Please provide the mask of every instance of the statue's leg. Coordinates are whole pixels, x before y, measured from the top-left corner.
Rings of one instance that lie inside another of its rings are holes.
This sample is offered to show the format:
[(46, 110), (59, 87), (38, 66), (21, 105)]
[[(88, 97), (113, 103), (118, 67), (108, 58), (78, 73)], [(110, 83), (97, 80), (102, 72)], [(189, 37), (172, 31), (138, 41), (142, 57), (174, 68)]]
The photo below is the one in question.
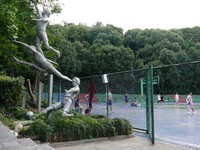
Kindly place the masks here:
[(54, 110), (58, 110), (58, 109), (62, 108), (63, 104), (62, 105), (62, 101), (58, 102), (57, 101), (54, 105), (53, 103)]
[(21, 61), (15, 57), (13, 57), (17, 63), (22, 64), (29, 65), (27, 66), (33, 67), (40, 71), (41, 72), (46, 73), (46, 71), (38, 66), (32, 63), (28, 62)]
[(54, 108), (53, 106), (50, 106), (48, 107), (41, 112), (40, 111), (39, 115), (42, 114), (46, 114), (51, 111), (55, 109)]
[(68, 97), (64, 97), (63, 102), (62, 100), (63, 106), (63, 116), (72, 116), (72, 114), (69, 114), (70, 107), (72, 103), (72, 99)]
[[(40, 37), (37, 35), (36, 36), (36, 49), (44, 56), (43, 52), (41, 48), (42, 41)], [(39, 35), (39, 32), (41, 32), (41, 31), (37, 31)]]
[(62, 107), (62, 106), (61, 102), (58, 102), (48, 107), (38, 114), (45, 114), (51, 111), (56, 110)]
[(48, 39), (47, 35), (45, 31), (40, 31), (40, 36), (42, 40), (43, 41), (46, 48), (55, 52), (58, 58), (60, 58), (60, 52), (59, 51), (54, 49), (54, 48), (49, 45)]
[(13, 57), (15, 61), (19, 64), (24, 64), (32, 67), (34, 64), (27, 62), (21, 61), (15, 57)]

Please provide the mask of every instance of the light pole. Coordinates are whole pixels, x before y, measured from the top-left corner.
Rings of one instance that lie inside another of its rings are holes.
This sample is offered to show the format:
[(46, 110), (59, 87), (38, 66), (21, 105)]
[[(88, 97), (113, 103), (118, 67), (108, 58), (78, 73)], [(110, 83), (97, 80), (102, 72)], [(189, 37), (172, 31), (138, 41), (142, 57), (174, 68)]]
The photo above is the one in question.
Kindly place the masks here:
[(106, 97), (107, 111), (107, 117), (108, 115), (108, 81), (107, 74), (103, 74), (102, 76), (102, 80), (105, 85), (106, 93)]

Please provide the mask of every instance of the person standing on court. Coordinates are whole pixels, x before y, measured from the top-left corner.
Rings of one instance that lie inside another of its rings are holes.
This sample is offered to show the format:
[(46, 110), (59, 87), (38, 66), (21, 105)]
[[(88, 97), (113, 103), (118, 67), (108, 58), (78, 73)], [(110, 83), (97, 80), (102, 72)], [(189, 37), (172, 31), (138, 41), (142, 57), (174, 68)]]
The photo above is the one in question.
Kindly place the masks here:
[(89, 104), (90, 112), (92, 109), (92, 102), (94, 94), (96, 90), (96, 88), (93, 81), (91, 81), (89, 87), (88, 86), (88, 91), (90, 99)]
[(161, 103), (161, 97), (160, 92), (157, 96), (157, 102), (160, 103)]
[(192, 114), (195, 115), (196, 114), (194, 110), (194, 106), (192, 97), (192, 93), (189, 93), (186, 99), (187, 105), (188, 116), (189, 114), (190, 116), (190, 109), (192, 109)]
[(176, 104), (174, 105), (178, 105), (179, 101), (179, 94), (177, 92), (175, 95), (175, 102)]
[(86, 94), (85, 99), (88, 101), (86, 102), (88, 107), (89, 107), (90, 99), (90, 98), (89, 94)]
[(110, 110), (114, 113), (113, 109), (112, 108), (113, 99), (112, 94), (110, 90), (108, 90), (108, 105), (110, 106)]
[(124, 105), (127, 105), (128, 103), (128, 93), (125, 93), (124, 97), (125, 103)]

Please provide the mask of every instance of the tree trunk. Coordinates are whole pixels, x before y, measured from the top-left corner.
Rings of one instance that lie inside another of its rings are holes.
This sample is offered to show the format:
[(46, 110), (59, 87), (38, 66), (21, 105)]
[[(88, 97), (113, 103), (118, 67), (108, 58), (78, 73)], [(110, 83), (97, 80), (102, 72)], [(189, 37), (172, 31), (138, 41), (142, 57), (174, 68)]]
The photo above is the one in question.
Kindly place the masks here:
[(36, 71), (35, 81), (33, 93), (33, 95), (36, 91), (38, 80), (38, 71)]
[(33, 93), (32, 88), (31, 90), (31, 86), (30, 79), (27, 79), (28, 85), (28, 90), (31, 97), (31, 101), (32, 100), (34, 104), (36, 104), (36, 100), (37, 100), (34, 94)]

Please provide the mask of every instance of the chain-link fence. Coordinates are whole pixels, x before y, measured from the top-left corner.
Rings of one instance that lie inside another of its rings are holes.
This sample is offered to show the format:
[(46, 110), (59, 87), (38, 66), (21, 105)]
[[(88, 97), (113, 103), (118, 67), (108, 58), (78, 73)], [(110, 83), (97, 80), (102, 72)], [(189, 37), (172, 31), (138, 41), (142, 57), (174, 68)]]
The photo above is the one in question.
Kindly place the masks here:
[[(88, 87), (92, 81), (95, 85), (96, 89), (95, 94), (95, 96), (92, 103), (93, 103), (93, 107), (92, 112), (94, 114), (98, 114), (107, 115), (112, 118), (116, 118), (116, 117), (120, 118), (129, 119), (134, 128), (142, 129), (146, 130), (146, 109), (145, 94), (142, 98), (141, 93), (141, 87), (140, 78), (145, 78), (146, 76), (146, 71), (144, 70), (139, 70), (137, 71), (131, 71), (108, 74), (107, 73), (108, 79), (108, 83), (107, 85), (103, 83), (102, 79), (102, 75), (84, 78), (81, 78), (81, 83), (80, 87), (81, 91), (81, 99), (80, 97), (81, 102), (80, 104), (85, 108), (87, 108), (87, 103), (85, 98), (84, 95), (86, 95), (88, 91)], [(112, 94), (113, 100), (113, 106), (112, 104), (113, 113), (110, 109), (110, 106), (107, 106), (107, 91), (110, 90)], [(125, 102), (125, 96), (124, 98), (125, 93), (128, 93), (128, 103)]]
[[(141, 95), (141, 87), (140, 78), (146, 78), (146, 70), (133, 70), (131, 71), (107, 74), (108, 78), (108, 85), (104, 84), (102, 80), (102, 75), (81, 78), (80, 91), (79, 100), (80, 100), (80, 104), (83, 108), (84, 112), (88, 105), (87, 100), (85, 97), (88, 92), (88, 89), (91, 82), (93, 82), (95, 86), (95, 92), (94, 97), (92, 103), (93, 108), (92, 109), (92, 114), (98, 114), (107, 115), (112, 118), (122, 118), (130, 120), (131, 123), (134, 128), (142, 129), (146, 130), (146, 95)], [(64, 96), (64, 89), (69, 89), (73, 86), (70, 82), (57, 80), (53, 84), (53, 101), (57, 102), (62, 100)], [(113, 106), (112, 104), (114, 114), (107, 105), (107, 100), (106, 95), (108, 88), (111, 92), (113, 97)], [(48, 81), (44, 81), (44, 89), (43, 98), (48, 99)], [(125, 93), (128, 93), (128, 102), (129, 103), (125, 104), (125, 99), (124, 97)], [(75, 99), (72, 106), (74, 108)], [(145, 92), (145, 85), (143, 90)], [(134, 103), (136, 105), (130, 105)], [(138, 102), (134, 102), (136, 100)]]

